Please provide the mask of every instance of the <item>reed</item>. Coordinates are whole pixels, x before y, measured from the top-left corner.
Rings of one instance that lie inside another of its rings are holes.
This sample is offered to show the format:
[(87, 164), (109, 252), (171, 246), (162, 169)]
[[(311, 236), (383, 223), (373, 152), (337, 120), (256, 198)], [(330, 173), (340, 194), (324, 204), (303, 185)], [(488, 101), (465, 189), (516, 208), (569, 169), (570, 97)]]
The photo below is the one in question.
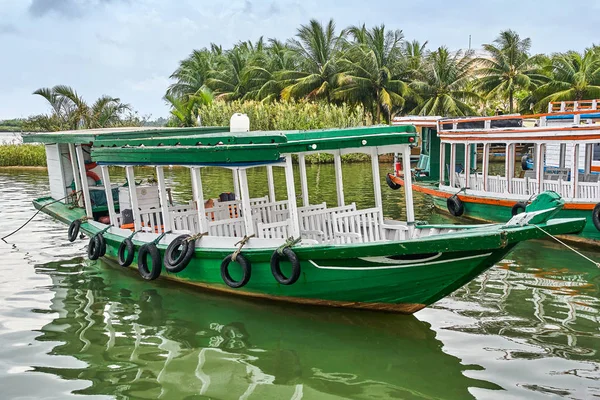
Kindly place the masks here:
[(37, 144), (6, 144), (4, 145), (0, 145), (0, 166), (4, 167), (11, 166), (46, 166), (46, 156), (44, 146)]

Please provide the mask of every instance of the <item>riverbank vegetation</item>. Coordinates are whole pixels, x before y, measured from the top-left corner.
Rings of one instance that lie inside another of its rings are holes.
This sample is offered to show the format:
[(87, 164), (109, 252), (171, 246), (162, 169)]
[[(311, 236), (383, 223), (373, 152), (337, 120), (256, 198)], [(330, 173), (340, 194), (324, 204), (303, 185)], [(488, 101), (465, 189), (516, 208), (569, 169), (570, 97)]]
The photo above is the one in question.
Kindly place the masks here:
[(4, 145), (0, 145), (0, 167), (15, 166), (23, 167), (28, 166), (46, 167), (46, 156), (44, 146), (35, 144), (6, 144)]

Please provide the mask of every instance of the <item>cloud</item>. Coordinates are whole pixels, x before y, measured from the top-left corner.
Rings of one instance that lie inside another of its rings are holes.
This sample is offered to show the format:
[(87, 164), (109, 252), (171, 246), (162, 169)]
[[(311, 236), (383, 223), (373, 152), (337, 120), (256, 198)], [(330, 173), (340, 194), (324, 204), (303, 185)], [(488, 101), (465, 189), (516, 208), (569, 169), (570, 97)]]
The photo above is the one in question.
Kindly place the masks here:
[(18, 34), (20, 32), (19, 31), (14, 25), (10, 24), (0, 24), (0, 35)]
[(130, 0), (33, 0), (28, 10), (31, 15), (35, 17), (42, 17), (51, 13), (55, 13), (70, 18), (82, 16), (86, 11), (105, 4), (117, 2), (127, 2)]

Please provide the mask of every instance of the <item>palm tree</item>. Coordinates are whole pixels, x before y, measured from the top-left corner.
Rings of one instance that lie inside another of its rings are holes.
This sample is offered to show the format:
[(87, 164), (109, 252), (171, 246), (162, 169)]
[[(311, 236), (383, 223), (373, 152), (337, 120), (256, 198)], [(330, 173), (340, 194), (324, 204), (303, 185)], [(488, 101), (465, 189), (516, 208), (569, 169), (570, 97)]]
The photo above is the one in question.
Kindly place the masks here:
[(467, 102), (479, 100), (479, 96), (467, 86), (469, 80), (472, 60), (469, 53), (464, 54), (460, 51), (451, 54), (447, 48), (442, 46), (428, 56), (427, 63), (422, 80), (412, 82), (410, 86), (416, 91), (421, 98), (420, 104), (409, 113), (423, 115), (458, 116), (472, 115), (476, 113)]
[(74, 89), (68, 86), (62, 85), (58, 85), (51, 88), (41, 88), (32, 93), (44, 97), (50, 104), (53, 111), (52, 115), (49, 119), (37, 118), (45, 126), (51, 126), (47, 123), (53, 120), (52, 124), (59, 130), (69, 130), (91, 128), (99, 128), (115, 126), (122, 126), (124, 114), (132, 111), (131, 106), (127, 104), (121, 103), (120, 99), (107, 96), (102, 96), (90, 107)]
[(173, 118), (171, 120), (169, 124), (181, 127), (189, 127), (196, 126), (197, 124), (199, 113), (199, 107), (203, 105), (210, 105), (213, 101), (214, 97), (211, 91), (207, 88), (203, 88), (194, 94), (182, 99), (172, 95), (165, 95), (164, 99), (168, 102), (171, 108), (170, 112)]
[(401, 68), (405, 79), (409, 80), (420, 79), (423, 75), (424, 70), (426, 63), (427, 52), (426, 48), (428, 40), (421, 44), (418, 40), (414, 40), (411, 42), (404, 42), (403, 44), (402, 53), (403, 57), (401, 61), (403, 65)]
[(540, 99), (537, 105), (544, 105), (551, 101), (557, 101), (572, 100), (579, 101), (585, 99), (589, 99), (600, 98), (600, 52), (592, 47), (584, 51), (583, 54), (573, 51), (557, 54), (552, 57), (551, 62), (546, 68), (550, 75), (550, 80), (538, 88), (535, 92), (536, 97)]
[(337, 56), (343, 43), (344, 32), (336, 35), (334, 22), (331, 18), (325, 27), (316, 20), (312, 19), (308, 25), (301, 25), (297, 33), (297, 39), (289, 39), (289, 46), (301, 59), (300, 71), (290, 70), (284, 71), (278, 76), (287, 85), (282, 91), (281, 96), (284, 100), (303, 97), (314, 98), (325, 97), (329, 103), (334, 83), (334, 79), (337, 72)]
[(484, 49), (490, 54), (490, 58), (478, 58), (474, 61), (480, 66), (475, 73), (480, 76), (477, 80), (477, 87), (486, 94), (487, 99), (498, 96), (503, 97), (508, 96), (509, 112), (513, 114), (514, 106), (514, 95), (516, 91), (522, 89), (526, 90), (544, 82), (546, 77), (539, 72), (540, 56), (529, 56), (531, 42), (529, 38), (521, 39), (517, 33), (511, 30), (505, 30), (495, 39), (494, 44), (484, 44)]
[(216, 60), (222, 55), (223, 51), (221, 47), (211, 43), (210, 50), (205, 48), (201, 50), (195, 50), (185, 59), (181, 61), (178, 68), (171, 74), (170, 79), (176, 79), (175, 83), (171, 84), (167, 90), (166, 94), (172, 96), (182, 98), (196, 93), (204, 87), (210, 71), (215, 68)]
[(214, 69), (210, 71), (206, 82), (206, 86), (213, 90), (216, 98), (229, 101), (243, 98), (248, 91), (245, 76), (245, 71), (248, 61), (251, 56), (253, 51), (263, 51), (261, 50), (255, 50), (243, 42), (226, 51), (218, 60)]
[(381, 111), (384, 111), (386, 118), (391, 117), (392, 109), (404, 106), (403, 96), (408, 90), (406, 83), (396, 78), (393, 72), (396, 67), (401, 56), (401, 46), (403, 35), (401, 30), (386, 31), (384, 25), (367, 30), (364, 25), (360, 27), (352, 27), (347, 30), (354, 38), (355, 42), (338, 61), (339, 68), (343, 71), (337, 75), (338, 88), (333, 91), (333, 97), (352, 102), (361, 103), (367, 108), (372, 109), (375, 104), (377, 122), (381, 122)]

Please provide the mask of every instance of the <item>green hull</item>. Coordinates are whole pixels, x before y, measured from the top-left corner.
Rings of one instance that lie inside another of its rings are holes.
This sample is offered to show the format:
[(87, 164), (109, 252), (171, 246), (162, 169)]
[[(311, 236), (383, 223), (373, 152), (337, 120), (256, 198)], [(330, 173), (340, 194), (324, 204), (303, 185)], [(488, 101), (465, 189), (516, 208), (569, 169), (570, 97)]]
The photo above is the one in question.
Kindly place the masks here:
[[(496, 205), (463, 202), (465, 208), (464, 217), (487, 222), (504, 222), (512, 218), (511, 207)], [(577, 236), (573, 235), (567, 235), (566, 239), (576, 242), (581, 242), (593, 245), (600, 245), (600, 232), (595, 226), (592, 220), (592, 212), (587, 210), (563, 209), (556, 214), (556, 218), (586, 218), (586, 223), (585, 228)], [(436, 208), (448, 213), (446, 202), (446, 198), (432, 196)]]
[[(179, 281), (209, 289), (253, 297), (266, 298), (298, 303), (392, 311), (406, 313), (413, 313), (441, 299), (470, 281), (500, 260), (520, 241), (542, 237), (543, 233), (533, 226), (517, 227), (503, 227), (499, 225), (490, 227), (473, 227), (451, 234), (437, 235), (399, 242), (388, 242), (331, 246), (323, 245), (293, 247), (301, 263), (301, 277), (295, 284), (289, 286), (278, 284), (272, 275), (269, 260), (275, 248), (265, 249), (246, 249), (242, 252), (252, 265), (252, 275), (249, 283), (241, 289), (233, 289), (223, 283), (220, 270), (222, 260), (236, 248), (197, 248), (194, 257), (184, 271), (176, 274), (168, 274), (163, 270), (162, 277)], [(79, 209), (70, 209), (62, 203), (47, 204), (53, 199), (37, 199), (34, 203), (38, 209), (45, 205), (44, 212), (66, 223), (82, 217), (83, 211)], [(583, 220), (573, 220), (550, 224), (544, 228), (553, 233), (575, 232), (583, 228)], [(115, 260), (120, 243), (125, 238), (106, 232), (104, 236), (107, 244), (106, 258)], [(84, 223), (81, 230), (89, 236), (101, 230), (90, 223)], [(145, 243), (133, 240), (137, 251)], [(163, 258), (166, 246), (158, 245)], [(131, 267), (138, 265), (136, 259)]]

